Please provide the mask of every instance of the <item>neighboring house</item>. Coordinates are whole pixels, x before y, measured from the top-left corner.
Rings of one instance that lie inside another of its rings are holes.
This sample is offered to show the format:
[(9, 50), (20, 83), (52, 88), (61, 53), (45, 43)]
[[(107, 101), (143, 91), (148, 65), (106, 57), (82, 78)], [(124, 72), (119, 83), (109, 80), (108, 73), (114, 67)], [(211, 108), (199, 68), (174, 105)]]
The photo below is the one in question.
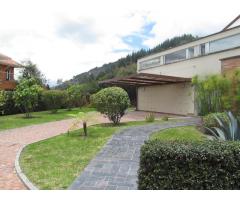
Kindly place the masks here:
[(240, 15), (235, 19), (225, 28), (221, 31), (217, 33), (203, 37), (192, 42), (145, 57), (138, 60), (137, 74), (128, 77), (109, 79), (111, 80), (102, 81), (103, 84), (120, 85), (129, 85), (137, 87), (137, 110), (150, 111), (175, 114), (184, 115), (193, 115), (197, 114), (196, 106), (194, 102), (194, 89), (191, 83), (191, 78), (196, 75), (204, 77), (205, 76), (213, 74), (219, 74), (237, 67), (240, 67), (240, 26), (232, 27), (232, 25), (240, 19)]
[(0, 54), (0, 89), (3, 90), (14, 90), (16, 86), (16, 81), (14, 79), (14, 68), (17, 68), (22, 66), (16, 62), (9, 57), (6, 56), (2, 54)]

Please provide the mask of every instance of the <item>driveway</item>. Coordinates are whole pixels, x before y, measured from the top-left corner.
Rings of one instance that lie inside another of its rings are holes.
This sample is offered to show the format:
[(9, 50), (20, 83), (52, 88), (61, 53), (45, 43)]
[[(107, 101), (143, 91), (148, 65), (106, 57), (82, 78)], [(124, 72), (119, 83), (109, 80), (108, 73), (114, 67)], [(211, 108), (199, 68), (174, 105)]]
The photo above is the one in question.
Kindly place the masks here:
[[(74, 119), (63, 120), (36, 125), (19, 128), (9, 130), (1, 131), (0, 134), (0, 189), (27, 189), (24, 185), (20, 180), (17, 175), (15, 171), (14, 164), (17, 153), (23, 146), (29, 144), (42, 140), (64, 133), (67, 131), (74, 121)], [(129, 121), (144, 120), (147, 113), (143, 112), (133, 111), (124, 116), (121, 121)], [(103, 116), (99, 115), (94, 123), (99, 123), (103, 123), (110, 122), (105, 118)], [(158, 118), (162, 115), (156, 114)], [(89, 122), (89, 125), (94, 124)]]

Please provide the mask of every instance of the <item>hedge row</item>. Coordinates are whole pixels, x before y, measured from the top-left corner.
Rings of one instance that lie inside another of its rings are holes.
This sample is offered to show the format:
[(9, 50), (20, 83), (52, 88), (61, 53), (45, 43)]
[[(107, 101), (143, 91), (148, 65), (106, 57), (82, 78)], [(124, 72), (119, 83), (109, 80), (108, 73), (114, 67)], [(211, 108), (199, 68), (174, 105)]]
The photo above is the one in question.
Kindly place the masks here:
[[(34, 111), (40, 111), (51, 110), (55, 113), (57, 109), (66, 108), (77, 107), (82, 106), (86, 104), (86, 98), (82, 97), (78, 99), (80, 100), (74, 99), (74, 101), (70, 102), (67, 92), (62, 90), (46, 90), (39, 94), (38, 102), (35, 108), (34, 107)], [(15, 101), (13, 97), (14, 91), (6, 91), (4, 92), (5, 98), (5, 105), (0, 109), (4, 112), (0, 113), (6, 115), (13, 114), (22, 113), (23, 109), (15, 105)]]
[(141, 189), (157, 190), (166, 189), (240, 189), (240, 143), (236, 142), (221, 142), (217, 141), (197, 142), (186, 143), (182, 142), (165, 142), (157, 140), (148, 141), (141, 149), (140, 167), (138, 177), (138, 188)]

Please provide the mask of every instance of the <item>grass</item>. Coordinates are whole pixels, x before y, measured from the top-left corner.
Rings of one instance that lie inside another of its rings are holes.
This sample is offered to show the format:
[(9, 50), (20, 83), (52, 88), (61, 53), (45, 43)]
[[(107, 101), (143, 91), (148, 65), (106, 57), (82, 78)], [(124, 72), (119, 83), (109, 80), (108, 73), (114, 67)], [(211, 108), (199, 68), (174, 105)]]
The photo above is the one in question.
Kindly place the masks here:
[(142, 121), (143, 122), (133, 122), (123, 123), (118, 126), (114, 126), (111, 124), (106, 124), (96, 125), (88, 127), (88, 137), (83, 137), (82, 129), (75, 131), (71, 132), (69, 136), (66, 134), (61, 135), (42, 141), (32, 144), (28, 145), (24, 150), (21, 155), (20, 162), (22, 168), (24, 172), (27, 176), (35, 185), (41, 189), (66, 189), (74, 180), (103, 146), (114, 133), (121, 128), (137, 125), (143, 125), (147, 123)]
[(33, 112), (31, 118), (25, 118), (25, 115), (23, 114), (12, 115), (4, 116), (0, 116), (0, 130), (4, 130), (9, 129), (21, 127), (48, 122), (61, 120), (65, 119), (72, 118), (71, 114), (76, 114), (79, 112), (87, 112), (92, 111), (95, 109), (93, 108), (75, 108), (70, 111), (69, 111), (65, 109), (59, 109), (57, 113), (53, 114), (52, 114), (48, 111), (37, 112)]
[(206, 136), (195, 127), (193, 126), (187, 126), (185, 127), (181, 127), (166, 129), (155, 133), (151, 135), (150, 139), (154, 139), (172, 141), (202, 141), (206, 139)]

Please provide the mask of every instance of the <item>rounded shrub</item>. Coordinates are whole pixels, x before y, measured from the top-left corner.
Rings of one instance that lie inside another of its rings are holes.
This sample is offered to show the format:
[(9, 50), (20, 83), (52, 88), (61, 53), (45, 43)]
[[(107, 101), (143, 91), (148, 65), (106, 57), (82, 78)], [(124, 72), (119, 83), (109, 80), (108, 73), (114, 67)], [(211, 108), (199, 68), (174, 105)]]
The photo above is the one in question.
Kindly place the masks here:
[(102, 89), (102, 90), (92, 96), (92, 102), (93, 104), (100, 113), (107, 115), (110, 121), (111, 121), (115, 124), (119, 123), (121, 118), (125, 113), (125, 110), (129, 107), (130, 103), (129, 97), (126, 91), (121, 88), (117, 87), (110, 87), (108, 88)]
[(224, 113), (212, 113), (207, 115), (203, 117), (203, 126), (206, 127), (210, 128), (213, 127), (219, 127), (219, 123), (218, 125), (216, 118), (214, 117), (216, 116), (225, 122), (229, 121), (228, 120), (226, 113), (222, 112)]

